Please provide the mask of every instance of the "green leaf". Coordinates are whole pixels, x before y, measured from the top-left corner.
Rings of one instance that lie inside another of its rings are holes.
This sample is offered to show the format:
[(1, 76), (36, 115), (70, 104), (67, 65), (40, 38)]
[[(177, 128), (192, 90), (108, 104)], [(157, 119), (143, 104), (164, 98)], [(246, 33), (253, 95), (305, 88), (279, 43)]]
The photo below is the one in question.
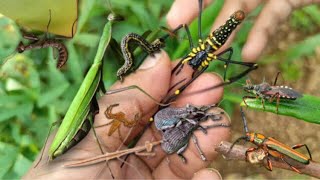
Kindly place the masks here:
[(82, 0), (81, 3), (81, 13), (79, 17), (78, 27), (79, 31), (81, 31), (84, 25), (87, 21), (89, 18), (90, 13), (96, 2), (95, 0)]
[(319, 20), (320, 15), (320, 11), (318, 7), (318, 5), (313, 5), (305, 7), (302, 10), (311, 17), (309, 18), (312, 19), (319, 27), (320, 23), (320, 18)]
[(31, 165), (32, 163), (32, 162), (21, 154), (19, 154), (17, 158), (13, 168), (16, 173), (20, 176), (24, 175), (27, 171)]
[[(305, 94), (302, 97), (295, 100), (280, 100), (280, 102), (278, 106), (278, 113), (276, 109), (277, 105), (276, 100), (271, 103), (269, 101), (265, 101), (265, 108), (264, 110), (260, 99), (247, 99), (246, 102), (249, 108), (265, 111), (275, 113), (281, 115), (289, 116), (306, 121), (307, 122), (313, 123), (320, 124), (320, 108), (319, 106), (320, 102), (320, 98), (318, 97), (313, 96)], [(246, 106), (244, 102), (241, 102), (240, 106)]]
[(85, 33), (80, 33), (78, 34), (77, 35), (73, 40), (74, 43), (88, 47), (95, 48), (93, 47), (97, 47), (96, 46), (99, 41), (99, 36), (95, 34)]
[[(0, 0), (0, 13), (10, 18), (23, 27), (28, 28), (35, 30), (39, 30), (47, 33), (47, 25), (50, 19), (49, 10), (51, 11), (51, 20), (50, 25), (48, 31), (53, 34), (61, 35), (67, 37), (71, 37), (73, 33), (72, 34), (72, 27), (78, 16), (78, 0), (71, 0), (67, 1), (63, 0), (47, 0), (45, 1), (41, 0)], [(73, 31), (76, 32), (76, 27), (74, 27)]]
[(271, 55), (266, 57), (262, 59), (263, 64), (267, 64), (273, 61), (275, 61), (279, 59), (285, 59), (289, 62), (292, 62), (299, 59), (300, 57), (313, 54), (317, 46), (318, 47), (319, 46), (320, 38), (320, 34), (316, 34), (316, 35), (311, 36), (300, 42), (290, 46), (288, 49), (280, 53), (274, 54), (276, 55)]
[(18, 148), (9, 144), (2, 142), (0, 142), (0, 162), (1, 166), (0, 171), (0, 178), (1, 178), (9, 171), (15, 160), (18, 153)]
[(9, 120), (9, 118), (17, 116), (28, 115), (30, 115), (33, 109), (33, 104), (29, 103), (22, 103), (24, 104), (20, 104), (14, 107), (5, 107), (0, 109), (0, 122), (2, 121)]

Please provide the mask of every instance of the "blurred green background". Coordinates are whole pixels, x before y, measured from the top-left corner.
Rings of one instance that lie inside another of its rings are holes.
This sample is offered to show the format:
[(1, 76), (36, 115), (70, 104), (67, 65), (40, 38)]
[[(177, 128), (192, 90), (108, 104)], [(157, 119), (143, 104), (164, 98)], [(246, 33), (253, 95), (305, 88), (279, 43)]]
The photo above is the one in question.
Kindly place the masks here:
[[(110, 12), (110, 8), (106, 0), (80, 0), (79, 11), (78, 32), (73, 39), (65, 41), (69, 52), (69, 59), (66, 65), (60, 71), (55, 68), (56, 60), (53, 56), (52, 48), (24, 52), (23, 54), (12, 54), (22, 38), (18, 26), (12, 20), (0, 15), (0, 62), (9, 59), (0, 69), (0, 179), (20, 178), (29, 168), (42, 147), (50, 125), (63, 117), (80, 85), (85, 74), (92, 62), (103, 27)], [(253, 82), (260, 83), (265, 76), (267, 82), (272, 82), (277, 71), (281, 71), (286, 82), (304, 93), (320, 96), (319, 90), (320, 86), (320, 71), (316, 69), (320, 62), (320, 51), (319, 47), (320, 37), (319, 29), (320, 25), (320, 8), (316, 4), (295, 11), (287, 21), (279, 27), (279, 32), (273, 37), (259, 62), (260, 66), (258, 70), (249, 75)], [(165, 16), (172, 4), (171, 0), (156, 1), (152, 0), (110, 0), (112, 10), (126, 18), (123, 22), (114, 24), (113, 37), (118, 43), (125, 34), (132, 32), (140, 34), (148, 30), (158, 30), (161, 25), (166, 27)], [(248, 117), (249, 121), (253, 121), (249, 128), (274, 137), (278, 137), (288, 144), (307, 143), (303, 140), (310, 141), (314, 158), (320, 158), (316, 142), (319, 142), (320, 125), (312, 125), (292, 119), (287, 120), (273, 114), (266, 122), (264, 113), (259, 112)], [(224, 178), (245, 177), (274, 178), (280, 177), (295, 178), (307, 178), (284, 170), (277, 170), (270, 172), (261, 167), (244, 164), (240, 164), (241, 168), (237, 167), (237, 163), (226, 162), (221, 158), (211, 166), (220, 170)], [(237, 107), (244, 94), (241, 89), (241, 81), (226, 88), (222, 106), (230, 115), (233, 122), (234, 138), (239, 137), (243, 131)], [(233, 44), (234, 52), (232, 59), (241, 60), (241, 49), (244, 43), (256, 17), (261, 9), (261, 6), (247, 18), (237, 35)], [(184, 32), (180, 32), (178, 38), (170, 38), (165, 49), (173, 59), (181, 57), (188, 53), (189, 46)], [(115, 75), (117, 68), (123, 63), (112, 50), (108, 48), (103, 79), (107, 88), (117, 79)], [(217, 0), (206, 9), (203, 16), (203, 33), (208, 34), (211, 25), (223, 5), (223, 0)], [(197, 23), (195, 20), (190, 27), (194, 42), (197, 40)], [(222, 64), (216, 63), (207, 70), (223, 73)], [(299, 123), (296, 128), (288, 130), (281, 130), (289, 122), (293, 124)], [(241, 71), (241, 67), (231, 66), (228, 75)], [(263, 117), (262, 120), (252, 119), (255, 117)], [(249, 112), (246, 114), (252, 114), (257, 112)], [(301, 135), (297, 134), (298, 129)]]

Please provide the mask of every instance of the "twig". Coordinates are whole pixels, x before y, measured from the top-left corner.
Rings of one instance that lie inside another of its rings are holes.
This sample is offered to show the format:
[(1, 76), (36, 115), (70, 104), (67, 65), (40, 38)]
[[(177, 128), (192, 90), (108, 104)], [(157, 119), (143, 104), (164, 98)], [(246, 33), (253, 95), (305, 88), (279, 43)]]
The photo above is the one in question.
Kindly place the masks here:
[[(238, 160), (247, 161), (245, 153), (248, 148), (239, 145), (235, 145), (229, 153), (227, 152), (229, 151), (232, 144), (229, 142), (221, 142), (219, 146), (215, 148), (215, 151), (222, 154), (226, 159), (231, 160)], [(286, 160), (291, 162), (289, 163), (293, 165), (303, 174), (304, 174), (318, 178), (320, 178), (320, 165), (318, 162), (312, 161), (307, 165), (298, 162), (288, 158)], [(286, 163), (271, 156), (269, 156), (272, 164), (272, 167), (275, 167), (288, 170), (293, 170)], [(250, 162), (253, 163), (262, 163), (265, 167), (266, 165), (266, 158), (262, 158), (264, 159), (258, 162)], [(260, 152), (254, 152), (253, 156), (257, 156), (261, 155)]]
[(96, 156), (91, 158), (75, 161), (71, 163), (63, 165), (65, 167), (77, 167), (95, 164), (100, 162), (107, 161), (117, 158), (121, 157), (128, 154), (134, 153), (138, 154), (140, 152), (144, 151), (151, 152), (153, 147), (160, 144), (162, 141), (151, 142), (147, 141), (145, 144), (145, 145), (129, 149), (122, 150), (109, 153), (104, 153), (106, 154)]

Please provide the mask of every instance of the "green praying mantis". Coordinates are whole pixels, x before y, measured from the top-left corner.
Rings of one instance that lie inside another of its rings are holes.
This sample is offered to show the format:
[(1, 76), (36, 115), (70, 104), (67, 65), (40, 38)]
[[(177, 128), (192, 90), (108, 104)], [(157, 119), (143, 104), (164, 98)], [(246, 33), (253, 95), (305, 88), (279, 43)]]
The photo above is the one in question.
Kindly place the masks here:
[(49, 159), (53, 159), (58, 156), (64, 153), (67, 147), (70, 142), (75, 136), (79, 129), (82, 125), (90, 109), (90, 103), (94, 96), (99, 84), (101, 77), (101, 73), (102, 59), (105, 51), (111, 39), (112, 27), (113, 20), (109, 17), (109, 21), (105, 24), (102, 35), (100, 40), (95, 58), (93, 63), (85, 77), (83, 82), (79, 89), (68, 110), (53, 140), (49, 150)]

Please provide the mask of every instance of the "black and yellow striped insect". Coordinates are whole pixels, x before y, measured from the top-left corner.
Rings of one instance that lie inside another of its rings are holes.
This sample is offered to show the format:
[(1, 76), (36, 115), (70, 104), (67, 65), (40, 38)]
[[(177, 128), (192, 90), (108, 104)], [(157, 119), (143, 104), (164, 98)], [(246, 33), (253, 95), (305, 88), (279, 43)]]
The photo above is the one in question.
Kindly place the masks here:
[[(210, 34), (206, 39), (202, 40), (201, 27), (201, 16), (202, 0), (199, 0), (199, 24), (198, 26), (199, 38), (197, 47), (193, 46), (191, 38), (189, 33), (187, 32), (190, 45), (191, 52), (186, 55), (175, 67), (172, 71), (172, 75), (178, 75), (181, 71), (185, 64), (191, 66), (194, 71), (190, 80), (180, 87), (175, 90), (173, 95), (167, 97), (164, 102), (171, 102), (188, 86), (201, 74), (207, 69), (210, 63), (215, 60), (223, 61), (225, 70), (224, 73), (224, 83), (220, 85), (206, 89), (202, 91), (198, 91), (198, 93), (234, 82), (247, 74), (251, 71), (258, 68), (258, 66), (256, 63), (252, 63), (236, 61), (230, 60), (233, 53), (232, 47), (230, 47), (220, 53), (216, 53), (225, 43), (231, 34), (236, 28), (244, 19), (245, 15), (243, 11), (239, 10), (233, 13), (227, 21), (221, 26)], [(248, 69), (237, 75), (227, 79), (226, 78), (227, 69), (229, 64), (237, 64), (242, 65), (248, 67)], [(222, 55), (224, 55), (227, 54), (227, 58), (223, 58)]]

